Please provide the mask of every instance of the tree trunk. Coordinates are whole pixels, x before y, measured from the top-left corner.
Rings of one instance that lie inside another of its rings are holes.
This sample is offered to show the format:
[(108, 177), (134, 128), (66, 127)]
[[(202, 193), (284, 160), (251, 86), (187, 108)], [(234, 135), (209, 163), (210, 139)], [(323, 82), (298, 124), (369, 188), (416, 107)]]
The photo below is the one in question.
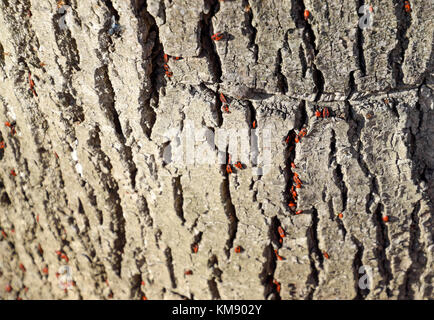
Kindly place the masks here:
[(409, 9), (402, 0), (366, 0), (359, 0), (240, 0), (133, 0), (77, 1), (4, 0), (0, 1), (0, 138), (5, 144), (0, 153), (0, 299), (239, 299), (433, 299), (433, 204), (434, 198), (433, 9), (431, 1), (411, 0)]

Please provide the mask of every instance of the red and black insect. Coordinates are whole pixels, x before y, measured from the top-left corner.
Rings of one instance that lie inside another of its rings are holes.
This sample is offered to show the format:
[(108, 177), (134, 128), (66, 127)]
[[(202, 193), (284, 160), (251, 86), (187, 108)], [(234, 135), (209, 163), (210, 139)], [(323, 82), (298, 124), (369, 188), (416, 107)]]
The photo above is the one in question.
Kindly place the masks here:
[(215, 41), (219, 41), (223, 38), (224, 34), (219, 32), (216, 33), (211, 36), (211, 39)]

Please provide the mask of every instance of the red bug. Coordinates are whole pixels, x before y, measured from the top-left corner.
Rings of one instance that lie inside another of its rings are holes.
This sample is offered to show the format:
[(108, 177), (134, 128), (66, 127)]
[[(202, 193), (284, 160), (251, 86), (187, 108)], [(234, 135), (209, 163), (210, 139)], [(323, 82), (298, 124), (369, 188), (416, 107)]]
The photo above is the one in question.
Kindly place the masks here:
[(163, 67), (165, 71), (169, 71), (169, 66), (166, 64), (164, 64)]
[(343, 213), (339, 213), (338, 216), (341, 220), (343, 217)]
[(169, 59), (168, 55), (166, 54), (164, 54), (164, 62), (167, 63), (168, 63)]
[(308, 18), (309, 20), (310, 14), (309, 10), (305, 10), (304, 13), (304, 18), (307, 22)]
[(31, 77), (31, 73), (29, 72), (28, 76), (29, 80), (30, 89), (35, 97), (37, 97), (36, 91), (34, 89), (35, 84)]
[(404, 4), (405, 11), (408, 13), (411, 12), (411, 6), (409, 1), (405, 1)]
[(281, 245), (283, 241), (282, 238), (279, 238), (279, 242)]
[(295, 166), (294, 162), (291, 162), (291, 167), (295, 169), (296, 169), (296, 164)]
[(280, 293), (281, 289), (281, 285), (280, 284), (277, 280), (273, 280), (273, 282), (276, 286), (276, 289), (277, 293)]
[(222, 94), (224, 93), (220, 93), (220, 100), (223, 104), (227, 104), (227, 101), (224, 95)]
[(17, 177), (17, 175), (14, 169), (13, 168), (10, 172), (11, 175), (15, 177), (16, 175)]
[(323, 118), (328, 118), (329, 116), (329, 111), (327, 107), (323, 109)]
[(235, 253), (241, 253), (242, 249), (241, 246), (238, 246), (234, 248)]
[(288, 135), (285, 140), (286, 144), (288, 144), (290, 140), (290, 136)]
[(4, 230), (1, 230), (2, 237), (3, 236), (6, 240), (7, 236), (7, 235)]
[(61, 254), (61, 259), (63, 259), (67, 262), (69, 262), (69, 258), (65, 255), (67, 254)]
[(296, 204), (292, 202), (291, 202), (287, 205), (292, 208), (296, 206)]
[(280, 226), (278, 226), (278, 231), (281, 238), (284, 238), (285, 237), (285, 233), (282, 227)]
[(302, 211), (304, 210), (298, 210), (298, 212), (297, 210), (295, 214), (298, 215), (304, 212)]
[(278, 253), (278, 250), (275, 249), (274, 251), (276, 256), (278, 259), (279, 260), (283, 260), (283, 256), (282, 258)]
[(295, 143), (299, 143), (300, 141), (299, 137), (297, 135), (295, 138)]
[(199, 245), (195, 244), (193, 246), (193, 252), (196, 253), (198, 252), (198, 246)]
[(144, 286), (145, 284), (145, 282), (143, 281), (141, 281), (141, 285)]
[(173, 57), (174, 60), (179, 60), (183, 58), (180, 57)]
[(167, 71), (165, 73), (168, 78), (169, 76), (169, 78), (173, 76), (173, 72)]
[(317, 110), (315, 112), (315, 116), (318, 118), (320, 118), (322, 114), (321, 115), (321, 111)]
[(252, 124), (253, 129), (257, 128), (256, 127), (256, 120), (254, 120)]
[(192, 275), (193, 274), (192, 270), (187, 270), (183, 273), (186, 275)]
[(218, 33), (213, 34), (211, 37), (212, 40), (217, 41), (221, 40), (223, 38), (223, 34), (218, 32)]
[(2, 141), (0, 143), (0, 149), (4, 149), (5, 147), (5, 143), (6, 142)]
[(302, 185), (301, 183), (297, 183), (296, 186), (297, 189), (300, 189)]
[(230, 107), (226, 104), (225, 103), (222, 107), (222, 110), (226, 112), (226, 113), (230, 113), (229, 108)]
[(26, 270), (23, 264), (21, 263), (20, 263), (19, 267), (24, 273)]
[(232, 169), (231, 165), (229, 164), (227, 164), (226, 167), (226, 171), (229, 175), (230, 174), (233, 172)]
[(5, 289), (7, 292), (11, 292), (12, 290), (12, 288), (10, 284), (7, 284), (5, 288)]
[(296, 184), (300, 184), (301, 185), (302, 184), (300, 178), (299, 180), (298, 175), (295, 174), (293, 178), (293, 179)]
[(292, 186), (290, 191), (294, 199), (297, 198), (297, 194), (295, 190), (294, 186)]
[(42, 271), (44, 274), (48, 274), (48, 267), (44, 267), (42, 270)]
[(144, 301), (148, 300), (148, 299), (144, 294), (142, 297), (143, 302)]
[(323, 252), (323, 256), (327, 259), (329, 259), (329, 256), (327, 252)]
[(241, 162), (239, 161), (237, 161), (234, 165), (236, 168), (241, 170), (242, 168), (243, 170), (243, 166)]
[(304, 128), (300, 130), (299, 135), (300, 137), (304, 137), (307, 133), (307, 129), (305, 128)]
[(384, 222), (388, 222), (389, 220), (389, 216), (385, 215), (387, 216), (383, 216), (382, 219)]

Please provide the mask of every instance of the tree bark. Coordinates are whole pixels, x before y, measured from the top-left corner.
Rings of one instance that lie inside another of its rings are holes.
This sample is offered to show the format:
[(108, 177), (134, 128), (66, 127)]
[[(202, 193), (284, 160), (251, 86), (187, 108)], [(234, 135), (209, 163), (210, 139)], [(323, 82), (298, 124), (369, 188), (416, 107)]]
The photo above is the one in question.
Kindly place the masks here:
[[(1, 0), (0, 9), (0, 139), (6, 144), (0, 151), (0, 299), (282, 299), (433, 299), (434, 106), (433, 101), (433, 4), (423, 0), (410, 0), (410, 11), (401, 0), (240, 0), (131, 0), (79, 1)], [(221, 40), (211, 38), (221, 32)]]

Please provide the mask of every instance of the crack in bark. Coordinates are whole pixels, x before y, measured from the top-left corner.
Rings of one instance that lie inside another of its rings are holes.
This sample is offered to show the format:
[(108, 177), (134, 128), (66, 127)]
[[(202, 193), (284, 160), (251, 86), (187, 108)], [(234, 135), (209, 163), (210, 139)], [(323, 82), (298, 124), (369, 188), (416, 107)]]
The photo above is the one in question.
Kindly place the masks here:
[[(135, 15), (138, 21), (139, 34), (138, 35), (138, 41), (142, 47), (143, 68), (146, 69), (150, 59), (150, 64), (151, 72), (149, 76), (151, 88), (147, 90), (146, 83), (143, 83), (138, 101), (140, 106), (143, 110), (142, 112), (140, 124), (145, 135), (150, 139), (151, 137), (153, 127), (156, 121), (156, 113), (154, 109), (159, 107), (159, 89), (165, 85), (164, 75), (161, 71), (160, 65), (162, 64), (164, 53), (163, 47), (160, 41), (159, 33), (159, 29), (154, 17), (147, 11), (147, 6), (146, 1), (142, 0), (139, 1), (131, 0), (132, 5), (135, 10)], [(150, 41), (152, 44), (151, 56), (146, 55)]]
[(208, 259), (207, 264), (208, 268), (210, 268), (212, 272), (211, 275), (211, 279), (208, 279), (207, 284), (208, 282), (208, 287), (212, 298), (210, 299), (215, 300), (221, 300), (221, 297), (218, 288), (217, 281), (222, 282), (221, 276), (223, 272), (219, 269), (218, 264), (218, 260), (217, 256), (214, 254)]
[(182, 225), (184, 225), (186, 221), (184, 217), (183, 204), (184, 200), (183, 195), (183, 191), (181, 181), (181, 176), (179, 176), (172, 178), (173, 189), (174, 203), (174, 205), (176, 214), (179, 218), (181, 221)]
[(393, 277), (390, 267), (390, 262), (387, 258), (386, 249), (390, 244), (387, 233), (387, 227), (383, 221), (382, 218), (383, 204), (379, 203), (373, 215), (373, 221), (377, 228), (377, 241), (380, 245), (373, 251), (379, 263), (379, 271), (383, 278), (386, 289), (386, 293), (390, 298), (391, 294), (389, 287), (388, 287), (390, 282)]
[(123, 132), (118, 113), (115, 107), (115, 94), (109, 78), (107, 65), (95, 69), (94, 79), (95, 77), (95, 87), (99, 100), (99, 102), (103, 109), (107, 117), (111, 122), (117, 134), (117, 138), (122, 145), (123, 152), (119, 153), (127, 166), (130, 176), (130, 181), (134, 190), (136, 184), (135, 179), (138, 170), (133, 160), (131, 147), (126, 145), (126, 138)]
[(219, 10), (220, 6), (218, 0), (204, 0), (205, 7), (209, 6), (210, 10), (208, 14), (202, 13), (202, 18), (199, 22), (200, 37), (201, 47), (201, 54), (204, 53), (208, 58), (208, 59), (214, 79), (214, 83), (221, 83), (222, 72), (221, 61), (214, 44), (211, 39), (212, 23), (212, 19)]
[(406, 299), (415, 300), (415, 293), (412, 288), (412, 284), (420, 283), (420, 279), (425, 268), (426, 268), (427, 260), (421, 247), (421, 243), (420, 239), (421, 235), (421, 231), (419, 227), (419, 218), (418, 216), (421, 206), (420, 200), (414, 208), (411, 214), (410, 234), (409, 247), (409, 255), (411, 260), (411, 264), (408, 268), (405, 273), (405, 278), (404, 282), (399, 289), (399, 294), (398, 299)]
[(395, 14), (397, 22), (397, 43), (394, 49), (390, 53), (389, 58), (389, 62), (392, 68), (392, 77), (397, 81), (396, 85), (403, 85), (403, 75), (402, 64), (404, 61), (405, 53), (408, 47), (409, 41), (408, 37), (406, 36), (408, 28), (411, 26), (412, 19), (410, 13), (405, 12), (404, 7), (404, 1), (400, 0), (392, 0), (395, 8)]
[[(318, 233), (317, 227), (318, 228), (319, 219), (317, 209), (313, 206), (311, 215), (312, 221), (310, 226), (308, 229), (306, 234), (308, 243), (309, 257), (311, 272), (306, 283), (307, 286), (312, 288), (308, 294), (307, 299), (312, 300), (314, 295), (315, 291), (319, 284), (319, 270), (323, 268), (323, 256), (319, 248)], [(316, 262), (312, 255), (316, 255), (319, 262), (319, 269), (316, 266)]]
[[(101, 142), (99, 134), (99, 128), (97, 127), (93, 130), (91, 138), (87, 141), (89, 147), (97, 158), (97, 163), (95, 164), (95, 168), (99, 174), (100, 180), (108, 196), (105, 200), (107, 204), (111, 209), (107, 212), (110, 219), (109, 223), (110, 229), (116, 235), (116, 239), (114, 241), (114, 251), (107, 254), (109, 255), (113, 254), (113, 262), (112, 266), (117, 275), (120, 276), (121, 272), (122, 256), (126, 243), (126, 237), (125, 228), (126, 222), (123, 213), (123, 209), (121, 205), (121, 200), (119, 194), (119, 189), (117, 181), (113, 177), (110, 172), (112, 168), (111, 162), (101, 148)], [(102, 167), (107, 169), (108, 173), (103, 172)]]
[[(222, 170), (224, 178), (221, 184), (221, 198), (225, 213), (228, 219), (229, 223), (228, 229), (229, 237), (226, 242), (225, 251), (227, 258), (229, 258), (230, 254), (236, 235), (238, 227), (238, 223), (239, 221), (236, 215), (236, 211), (232, 201), (230, 189), (230, 174), (226, 170), (226, 164), (222, 164)], [(226, 163), (228, 163), (229, 159), (228, 146), (226, 149)]]
[(311, 59), (306, 59), (306, 61), (310, 61), (312, 72), (313, 81), (314, 81), (316, 89), (316, 95), (314, 101), (320, 101), (322, 94), (323, 94), (325, 81), (322, 72), (316, 67), (315, 60), (317, 55), (319, 51), (316, 47), (316, 38), (314, 33), (312, 27), (309, 22), (304, 19), (304, 15), (305, 7), (303, 0), (291, 0), (291, 16), (296, 24), (296, 28), (302, 28), (303, 30), (302, 39), (307, 51), (307, 55), (311, 56)]
[(276, 71), (278, 79), (278, 86), (281, 92), (281, 94), (285, 95), (288, 91), (288, 85), (287, 78), (283, 75), (282, 70), (282, 61), (283, 63), (281, 49), (279, 49), (277, 53), (276, 62)]
[(164, 252), (166, 259), (166, 266), (169, 272), (172, 288), (175, 289), (177, 288), (177, 283), (174, 270), (173, 260), (172, 251), (170, 247), (167, 247)]
[[(359, 68), (362, 75), (364, 78), (366, 75), (366, 66), (364, 54), (364, 46), (363, 48), (364, 42), (363, 29), (361, 29), (358, 25), (356, 35), (357, 40), (356, 45), (357, 49), (357, 53)], [(365, 5), (365, 0), (356, 0), (356, 10)]]
[(248, 48), (253, 48), (254, 55), (255, 59), (255, 64), (257, 64), (258, 60), (258, 52), (259, 48), (257, 44), (256, 43), (257, 30), (253, 25), (253, 10), (250, 6), (249, 0), (243, 0), (241, 5), (245, 8), (248, 7), (251, 9), (246, 12), (246, 9), (244, 14), (245, 18), (244, 24), (249, 30), (248, 29), (249, 37), (249, 41)]
[(353, 241), (357, 248), (357, 250), (354, 257), (353, 264), (353, 270), (355, 282), (355, 289), (357, 293), (355, 298), (353, 299), (356, 300), (364, 300), (368, 296), (370, 292), (369, 287), (365, 288), (367, 289), (362, 289), (359, 284), (359, 277), (360, 275), (359, 270), (360, 268), (363, 264), (363, 259), (364, 247), (362, 243), (356, 238), (353, 236), (351, 236), (351, 240)]

